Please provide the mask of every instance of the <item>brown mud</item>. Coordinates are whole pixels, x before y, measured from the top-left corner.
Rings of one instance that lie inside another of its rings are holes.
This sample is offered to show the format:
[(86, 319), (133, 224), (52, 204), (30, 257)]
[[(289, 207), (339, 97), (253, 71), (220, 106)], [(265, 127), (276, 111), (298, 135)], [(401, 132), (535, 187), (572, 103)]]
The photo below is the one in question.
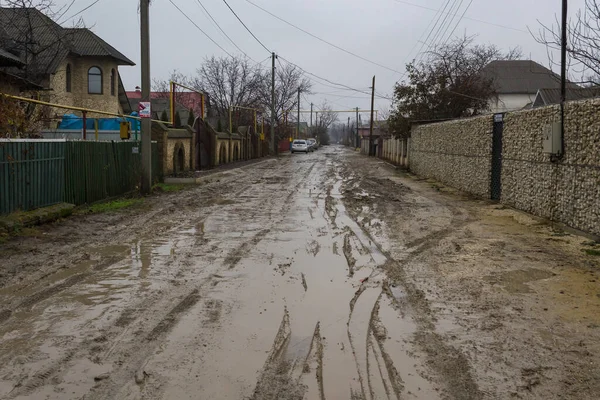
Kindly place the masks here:
[(193, 189), (147, 198), (142, 208), (102, 214), (76, 216), (40, 229), (40, 235), (12, 240), (0, 246), (0, 399), (283, 399), (589, 399), (600, 399), (600, 293), (599, 260), (582, 252), (584, 237), (560, 233), (528, 215), (475, 199), (398, 171), (379, 160), (366, 158), (343, 148), (331, 146), (310, 154), (287, 156), (250, 165)]

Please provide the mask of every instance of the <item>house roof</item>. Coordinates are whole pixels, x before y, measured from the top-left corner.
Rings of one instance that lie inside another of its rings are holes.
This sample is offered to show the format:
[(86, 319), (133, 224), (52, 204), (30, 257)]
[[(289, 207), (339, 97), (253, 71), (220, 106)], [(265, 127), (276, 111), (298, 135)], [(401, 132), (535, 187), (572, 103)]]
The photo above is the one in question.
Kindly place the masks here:
[(122, 65), (134, 65), (134, 63), (88, 29), (82, 28), (64, 28), (35, 8), (0, 8), (0, 40), (0, 47), (11, 52), (26, 64), (22, 69), (12, 67), (8, 72), (35, 80), (41, 79), (44, 75), (54, 73), (69, 54), (74, 54), (82, 56), (103, 56), (115, 58)]
[[(57, 69), (61, 61), (68, 55), (69, 49), (68, 40), (65, 36), (62, 27), (35, 8), (0, 8), (0, 24), (3, 28), (2, 39), (4, 49), (9, 50), (27, 64), (26, 71), (28, 79), (36, 79), (40, 74), (52, 73)], [(23, 73), (15, 68), (11, 72), (19, 75)], [(26, 35), (30, 36), (27, 40)]]
[(0, 49), (0, 66), (4, 67), (11, 66), (21, 66), (25, 64), (18, 58), (18, 57), (7, 51), (1, 48)]
[[(560, 88), (561, 77), (547, 68), (531, 60), (497, 60), (489, 63), (482, 70), (483, 76), (493, 80), (498, 94), (536, 94), (540, 88)], [(568, 87), (572, 87), (577, 88), (578, 86), (571, 83), (567, 83)]]
[(114, 58), (122, 65), (128, 65), (132, 66), (136, 64), (87, 28), (69, 28), (65, 30), (73, 44), (73, 52), (82, 56), (105, 56)]
[[(551, 89), (545, 88), (539, 90), (534, 101), (533, 106), (535, 107), (554, 104), (559, 104), (561, 100), (561, 89)], [(587, 99), (588, 98), (600, 97), (600, 87), (593, 87), (591, 88), (570, 88), (566, 90), (566, 101)]]

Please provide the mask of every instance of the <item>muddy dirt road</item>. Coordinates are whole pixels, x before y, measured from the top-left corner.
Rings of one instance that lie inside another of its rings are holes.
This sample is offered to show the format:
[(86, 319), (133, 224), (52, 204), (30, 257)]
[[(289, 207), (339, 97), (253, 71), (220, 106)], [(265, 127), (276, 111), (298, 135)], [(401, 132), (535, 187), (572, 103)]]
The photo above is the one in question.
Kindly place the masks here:
[(581, 252), (587, 239), (559, 232), (525, 215), (490, 203), (468, 199), (432, 183), (398, 172), (384, 163), (332, 145), (309, 155), (284, 156), (213, 176), (212, 181), (193, 189), (148, 198), (141, 207), (119, 212), (77, 216), (39, 230), (38, 234), (0, 245), (0, 399), (463, 399), (600, 399), (600, 283), (598, 258)]

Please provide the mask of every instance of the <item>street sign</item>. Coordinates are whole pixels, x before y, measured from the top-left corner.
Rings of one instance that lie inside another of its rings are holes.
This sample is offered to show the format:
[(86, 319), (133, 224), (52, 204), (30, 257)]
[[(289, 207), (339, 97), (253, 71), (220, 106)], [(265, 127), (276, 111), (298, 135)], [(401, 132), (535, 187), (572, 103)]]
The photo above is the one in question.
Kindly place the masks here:
[(151, 118), (151, 103), (149, 102), (140, 102), (138, 108), (138, 110), (140, 118)]

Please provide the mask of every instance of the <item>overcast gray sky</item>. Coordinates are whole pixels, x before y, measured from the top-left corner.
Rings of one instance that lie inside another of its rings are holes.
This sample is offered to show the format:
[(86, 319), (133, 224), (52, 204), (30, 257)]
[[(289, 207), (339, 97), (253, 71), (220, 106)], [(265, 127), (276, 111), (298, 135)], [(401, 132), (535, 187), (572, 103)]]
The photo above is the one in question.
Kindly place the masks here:
[[(250, 0), (276, 15), (328, 41), (387, 67), (402, 72), (406, 63), (415, 57), (430, 29), (437, 10), (445, 6), (445, 0)], [(228, 0), (229, 4), (266, 47), (313, 74), (367, 92), (373, 75), (377, 76), (376, 89), (379, 94), (390, 96), (394, 84), (402, 75), (374, 65), (349, 55), (305, 34), (265, 13), (245, 0)], [(537, 19), (551, 24), (561, 8), (561, 0), (450, 0), (449, 4), (458, 15), (446, 32), (447, 37), (456, 26), (455, 35), (476, 34), (478, 42), (496, 45), (505, 49), (519, 45), (526, 56), (547, 66), (548, 62), (545, 47), (535, 42), (526, 29), (538, 30)], [(153, 0), (151, 7), (151, 71), (154, 78), (168, 78), (170, 71), (176, 69), (186, 74), (193, 74), (205, 57), (226, 55), (177, 10), (169, 0)], [(139, 64), (140, 56), (138, 0), (100, 0), (81, 15), (92, 30), (135, 62), (138, 66), (121, 68), (120, 72), (128, 91), (139, 84)], [(201, 2), (227, 34), (249, 57), (270, 68), (269, 54), (241, 25), (222, 0), (172, 0), (217, 43), (232, 54), (241, 54), (216, 27), (201, 7)], [(303, 96), (303, 108), (309, 108), (310, 101), (319, 104), (326, 98), (334, 108), (347, 109), (357, 107), (370, 108), (370, 98), (365, 94), (326, 86), (312, 76), (314, 94)], [(75, 0), (66, 17), (83, 9), (96, 0)], [(570, 17), (583, 6), (584, 0), (570, 0)], [(378, 97), (375, 108), (383, 109), (389, 107), (389, 101)], [(58, 5), (69, 4), (72, 0), (57, 0)], [(459, 20), (466, 8), (465, 18)]]

